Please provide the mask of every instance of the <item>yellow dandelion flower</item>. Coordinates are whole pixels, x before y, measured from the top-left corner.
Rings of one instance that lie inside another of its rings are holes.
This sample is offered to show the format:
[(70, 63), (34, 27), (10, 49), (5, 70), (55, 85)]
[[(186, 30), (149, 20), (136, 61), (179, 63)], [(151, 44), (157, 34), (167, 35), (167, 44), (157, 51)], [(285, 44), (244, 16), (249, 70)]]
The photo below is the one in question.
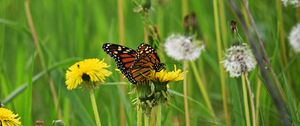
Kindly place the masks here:
[(0, 108), (0, 126), (21, 126), (20, 117), (18, 119), (18, 115), (13, 113), (13, 112), (8, 109), (4, 108)]
[(109, 67), (105, 62), (95, 58), (96, 59), (86, 59), (82, 61), (80, 61), (76, 63), (70, 67), (69, 68), (66, 73), (66, 81), (67, 89), (71, 90), (74, 89), (85, 81), (90, 82), (104, 82), (106, 77), (110, 76), (112, 74), (109, 70), (105, 69)]
[(138, 95), (139, 95), (136, 101), (135, 102), (139, 108), (142, 108), (143, 112), (149, 117), (152, 110), (152, 108), (160, 104), (164, 104), (165, 103), (169, 100), (168, 85), (169, 82), (173, 82), (183, 80), (184, 73), (181, 69), (177, 69), (175, 65), (174, 67), (174, 70), (169, 72), (165, 70), (162, 70), (158, 72), (154, 71), (151, 72), (150, 76), (148, 76), (149, 78), (153, 83), (142, 85), (136, 85), (136, 90)]
[(176, 81), (183, 80), (183, 76), (184, 74), (182, 70), (181, 69), (177, 69), (175, 65), (174, 67), (174, 71), (168, 72), (166, 70), (162, 70), (158, 72), (153, 72), (151, 77), (152, 81), (156, 82), (167, 83)]

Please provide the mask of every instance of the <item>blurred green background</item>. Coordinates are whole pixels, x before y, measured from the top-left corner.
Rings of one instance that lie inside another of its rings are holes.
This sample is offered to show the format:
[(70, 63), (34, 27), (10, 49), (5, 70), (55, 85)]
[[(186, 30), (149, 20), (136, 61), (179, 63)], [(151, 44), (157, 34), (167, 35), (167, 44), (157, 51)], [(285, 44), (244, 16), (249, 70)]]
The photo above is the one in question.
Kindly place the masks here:
[[(29, 87), (4, 105), (20, 115), (23, 125), (32, 125), (37, 120), (44, 120), (46, 125), (50, 125), (53, 120), (61, 119), (67, 125), (73, 126), (84, 125), (88, 126), (95, 125), (93, 113), (88, 92), (82, 89), (78, 89), (74, 91), (67, 91), (65, 84), (65, 72), (67, 68), (78, 60), (89, 58), (98, 58), (103, 59), (111, 65), (110, 69), (113, 73), (112, 77), (108, 78), (107, 82), (119, 82), (120, 73), (115, 71), (115, 63), (101, 48), (102, 44), (106, 42), (118, 43), (122, 40), (119, 29), (120, 25), (118, 13), (118, 0), (30, 0), (30, 6), (32, 18), (37, 33), (42, 56), (46, 68), (51, 69), (48, 76), (44, 73), (32, 83), (32, 79), (45, 70), (36, 50), (26, 15), (24, 0), (0, 0), (0, 102), (4, 100), (15, 90), (25, 83), (29, 83)], [(218, 50), (224, 54), (226, 48), (232, 44), (232, 38), (229, 25), (231, 20), (237, 20), (228, 2), (220, 0), (216, 0), (218, 4), (217, 8), (219, 15), (214, 15), (213, 1), (207, 0), (186, 0), (188, 12), (195, 12), (197, 16), (199, 27), (206, 45), (205, 50), (197, 60), (193, 61), (198, 69), (188, 69), (188, 90), (191, 125), (225, 125), (219, 67), (223, 67), (218, 58)], [(299, 100), (300, 84), (299, 76), (300, 66), (299, 54), (295, 53), (288, 43), (287, 37), (292, 27), (300, 21), (300, 9), (292, 6), (283, 6), (280, 0), (262, 0), (258, 1), (249, 1), (249, 6), (257, 25), (260, 35), (264, 41), (266, 50), (286, 98), (285, 104), (288, 109), (289, 117), (293, 125), (300, 125), (300, 118), (299, 114), (300, 104)], [(103, 126), (128, 125), (136, 125), (136, 110), (131, 101), (135, 96), (122, 91), (119, 85), (103, 85), (95, 91), (101, 120)], [(162, 61), (171, 69), (175, 63), (182, 70), (182, 63), (167, 57), (162, 47), (166, 37), (174, 33), (183, 34), (184, 30), (182, 25), (183, 19), (183, 0), (152, 0), (152, 6), (148, 17), (157, 27), (162, 40), (158, 51)], [(258, 68), (249, 74), (258, 114), (258, 125), (282, 125), (275, 106), (263, 83)], [(124, 0), (120, 12), (124, 14), (124, 37), (123, 45), (136, 49), (138, 45), (144, 41), (144, 23), (141, 15), (132, 11), (135, 6), (131, 0)], [(231, 125), (245, 125), (244, 108), (243, 110), (241, 78), (230, 78), (227, 74), (225, 80), (228, 93), (228, 103)], [(162, 106), (162, 125), (185, 125), (183, 98), (172, 93), (169, 105)], [(211, 117), (198, 86), (197, 78), (201, 78), (202, 82), (206, 87), (216, 116), (216, 121)], [(221, 33), (222, 50), (217, 49), (215, 26), (215, 17), (219, 18)], [(59, 101), (58, 106), (62, 114), (60, 119), (51, 94), (49, 83), (52, 79)], [(182, 94), (182, 82), (171, 83), (169, 88), (178, 93)], [(123, 122), (120, 111), (125, 111)], [(241, 5), (241, 0), (237, 0), (238, 5)], [(195, 70), (200, 76), (195, 76)], [(125, 107), (120, 110), (120, 105)], [(244, 37), (241, 29), (240, 33)], [(130, 84), (127, 89), (130, 90)]]

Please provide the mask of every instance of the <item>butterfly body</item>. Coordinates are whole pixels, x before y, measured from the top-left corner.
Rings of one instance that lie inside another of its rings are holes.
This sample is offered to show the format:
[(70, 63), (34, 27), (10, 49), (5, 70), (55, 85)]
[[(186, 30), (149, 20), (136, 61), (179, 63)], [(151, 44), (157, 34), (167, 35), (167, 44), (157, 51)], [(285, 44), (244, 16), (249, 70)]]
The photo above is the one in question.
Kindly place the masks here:
[(152, 70), (159, 71), (163, 69), (164, 69), (164, 64), (159, 62), (161, 61), (160, 60), (156, 52), (150, 45), (146, 44), (140, 44), (137, 50), (134, 50), (130, 48), (121, 45), (109, 43), (105, 43), (102, 48), (103, 48), (105, 52), (115, 59), (116, 62), (119, 70), (121, 70), (122, 74), (124, 74), (130, 82), (134, 84), (141, 83), (147, 83), (149, 80), (148, 76), (150, 75)]

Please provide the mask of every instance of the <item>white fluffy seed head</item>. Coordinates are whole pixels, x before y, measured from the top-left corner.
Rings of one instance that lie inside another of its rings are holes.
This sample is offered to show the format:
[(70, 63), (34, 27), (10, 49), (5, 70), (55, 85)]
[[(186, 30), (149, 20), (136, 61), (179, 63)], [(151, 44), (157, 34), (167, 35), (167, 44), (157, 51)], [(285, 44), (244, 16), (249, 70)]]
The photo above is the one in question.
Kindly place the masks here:
[(195, 41), (193, 41), (191, 37), (188, 37), (180, 35), (170, 35), (166, 40), (166, 42), (164, 46), (166, 51), (167, 55), (179, 61), (186, 60), (194, 60), (199, 57), (199, 56), (201, 52), (204, 48), (204, 46), (202, 43), (200, 46), (195, 43)]
[(291, 5), (295, 7), (300, 7), (300, 0), (282, 0), (282, 3), (286, 6)]
[(255, 67), (257, 63), (249, 47), (246, 43), (243, 43), (234, 45), (233, 46), (226, 50), (226, 54), (224, 59), (222, 62), (226, 71), (230, 73), (230, 77), (238, 77), (243, 73), (249, 72), (253, 70)]
[(297, 25), (293, 27), (290, 33), (288, 38), (289, 40), (289, 42), (291, 46), (295, 51), (299, 53), (300, 51), (300, 24), (297, 24)]

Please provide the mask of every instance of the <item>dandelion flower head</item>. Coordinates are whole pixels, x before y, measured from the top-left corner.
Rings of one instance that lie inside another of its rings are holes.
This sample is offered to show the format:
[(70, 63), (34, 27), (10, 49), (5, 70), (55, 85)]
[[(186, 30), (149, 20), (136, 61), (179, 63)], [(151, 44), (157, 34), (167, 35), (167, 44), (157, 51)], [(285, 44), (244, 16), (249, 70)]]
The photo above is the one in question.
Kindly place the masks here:
[(166, 42), (164, 46), (166, 51), (167, 55), (179, 61), (184, 60), (194, 60), (199, 57), (199, 56), (201, 52), (204, 48), (204, 45), (199, 46), (193, 41), (192, 37), (190, 37), (179, 35), (170, 35), (166, 40)]
[(282, 0), (282, 2), (285, 6), (292, 5), (296, 7), (300, 7), (300, 0)]
[(300, 52), (300, 24), (297, 24), (297, 25), (293, 27), (289, 35), (289, 42), (292, 47), (296, 52)]
[(153, 107), (157, 106), (157, 105), (166, 103), (169, 99), (168, 87), (167, 83), (172, 82), (183, 80), (183, 74), (182, 70), (178, 69), (176, 69), (176, 66), (174, 66), (174, 70), (170, 72), (166, 71), (167, 70), (162, 70), (158, 72), (154, 71), (153, 70), (149, 76), (148, 76), (152, 83), (141, 85), (137, 85), (136, 88), (135, 88), (139, 95), (137, 99), (136, 99), (134, 103), (137, 104), (138, 107), (141, 108), (146, 115), (149, 116)]
[(231, 77), (238, 77), (243, 73), (249, 72), (253, 70), (255, 67), (257, 62), (256, 61), (249, 47), (246, 43), (240, 43), (233, 45), (233, 46), (226, 50), (226, 54), (224, 59), (222, 62), (226, 71), (229, 72)]
[(66, 81), (67, 89), (72, 90), (70, 89), (74, 89), (79, 85), (83, 83), (83, 81), (98, 82), (104, 82), (106, 77), (110, 76), (111, 74), (112, 73), (105, 68), (107, 68), (109, 67), (105, 62), (95, 58), (96, 59), (86, 59), (82, 61), (80, 61), (69, 67), (66, 73)]
[(11, 110), (4, 108), (0, 108), (0, 126), (21, 126), (20, 117), (18, 117), (18, 115), (13, 113)]
[(167, 70), (162, 70), (158, 72), (153, 71), (151, 75), (151, 77), (152, 81), (156, 82), (165, 83), (173, 82), (183, 80), (184, 73), (181, 69), (177, 69), (175, 65), (174, 68), (174, 70), (170, 72), (165, 71)]

